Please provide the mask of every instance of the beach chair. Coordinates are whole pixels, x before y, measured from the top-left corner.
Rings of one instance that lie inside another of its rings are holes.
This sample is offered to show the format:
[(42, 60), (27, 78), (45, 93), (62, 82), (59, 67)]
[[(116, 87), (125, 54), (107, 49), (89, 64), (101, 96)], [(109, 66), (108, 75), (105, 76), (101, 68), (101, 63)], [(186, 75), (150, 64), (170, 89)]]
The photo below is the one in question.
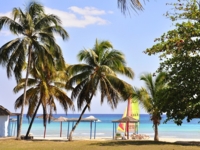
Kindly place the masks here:
[(117, 139), (121, 139), (122, 138), (121, 133), (116, 133), (115, 137), (116, 141)]
[(149, 136), (144, 134), (136, 134), (134, 133), (131, 135), (132, 139), (139, 140), (145, 139), (149, 139)]

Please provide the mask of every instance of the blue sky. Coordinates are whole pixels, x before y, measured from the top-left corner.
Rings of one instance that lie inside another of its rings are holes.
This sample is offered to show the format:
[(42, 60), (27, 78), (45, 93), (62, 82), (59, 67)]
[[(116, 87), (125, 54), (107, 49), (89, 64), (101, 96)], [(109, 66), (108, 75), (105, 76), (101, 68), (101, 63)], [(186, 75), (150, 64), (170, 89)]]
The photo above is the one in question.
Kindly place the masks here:
[[(101, 40), (108, 40), (113, 44), (114, 48), (123, 52), (126, 58), (127, 66), (131, 67), (135, 73), (135, 79), (131, 80), (124, 77), (120, 77), (134, 86), (139, 87), (143, 86), (143, 82), (139, 78), (142, 73), (153, 73), (158, 68), (159, 64), (158, 56), (149, 56), (143, 53), (144, 49), (151, 47), (154, 43), (154, 39), (158, 37), (172, 28), (172, 22), (163, 15), (170, 7), (166, 5), (166, 3), (174, 0), (152, 0), (144, 4), (145, 11), (136, 13), (131, 10), (131, 16), (124, 16), (118, 8), (117, 5), (117, 1), (111, 0), (102, 1), (98, 0), (40, 0), (39, 2), (45, 7), (46, 13), (51, 13), (60, 17), (64, 26), (70, 37), (67, 41), (62, 41), (61, 38), (57, 38), (57, 42), (61, 46), (65, 60), (69, 64), (74, 64), (78, 62), (76, 57), (79, 51), (85, 48), (87, 49), (93, 47), (96, 39)], [(21, 93), (17, 94), (13, 94), (13, 89), (16, 84), (15, 79), (13, 78), (8, 79), (6, 75), (6, 69), (0, 66), (0, 104), (14, 113), (14, 103), (16, 99)], [(105, 101), (100, 107), (100, 100), (98, 97), (94, 97), (92, 102), (91, 111), (85, 113), (123, 113), (128, 102), (120, 102), (116, 110), (112, 110)], [(23, 10), (25, 4), (29, 2), (25, 0), (9, 0), (5, 1), (0, 1), (0, 16), (8, 15), (14, 7), (19, 7)], [(4, 28), (0, 31), (0, 46), (1, 46), (10, 40), (16, 38), (16, 36), (11, 35), (8, 29)], [(58, 103), (58, 109), (57, 113), (62, 113), (64, 112)], [(145, 112), (141, 107), (141, 113), (145, 113)], [(40, 114), (43, 110), (39, 110)], [(75, 113), (80, 113), (77, 110)], [(20, 113), (20, 110), (16, 111)], [(68, 113), (72, 113), (70, 110)]]

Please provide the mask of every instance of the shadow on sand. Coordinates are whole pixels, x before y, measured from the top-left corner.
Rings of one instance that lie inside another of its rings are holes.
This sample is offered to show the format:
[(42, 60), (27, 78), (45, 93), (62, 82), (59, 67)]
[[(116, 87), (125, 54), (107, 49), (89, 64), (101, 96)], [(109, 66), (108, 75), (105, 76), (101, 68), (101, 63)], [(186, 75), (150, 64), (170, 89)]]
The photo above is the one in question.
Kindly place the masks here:
[(200, 142), (186, 141), (188, 142), (184, 141), (170, 142), (164, 142), (158, 141), (160, 142), (150, 141), (130, 141), (126, 140), (128, 141), (123, 140), (123, 141), (116, 140), (116, 141), (100, 142), (91, 143), (90, 145), (105, 146), (121, 146), (136, 145), (176, 145), (191, 146), (199, 146), (200, 148)]

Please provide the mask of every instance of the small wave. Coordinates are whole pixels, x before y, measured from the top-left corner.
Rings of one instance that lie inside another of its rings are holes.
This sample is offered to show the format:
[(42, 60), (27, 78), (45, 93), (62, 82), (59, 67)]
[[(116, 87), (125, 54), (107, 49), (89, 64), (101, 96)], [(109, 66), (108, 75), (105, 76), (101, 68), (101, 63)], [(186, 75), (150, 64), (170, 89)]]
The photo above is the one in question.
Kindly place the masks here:
[(175, 136), (161, 136), (159, 137), (168, 138), (178, 138)]
[(96, 135), (105, 135), (105, 133), (96, 133)]
[[(105, 135), (105, 133), (96, 133), (96, 135)], [(90, 135), (90, 133), (80, 133), (83, 135)], [(92, 135), (94, 134), (93, 132)]]

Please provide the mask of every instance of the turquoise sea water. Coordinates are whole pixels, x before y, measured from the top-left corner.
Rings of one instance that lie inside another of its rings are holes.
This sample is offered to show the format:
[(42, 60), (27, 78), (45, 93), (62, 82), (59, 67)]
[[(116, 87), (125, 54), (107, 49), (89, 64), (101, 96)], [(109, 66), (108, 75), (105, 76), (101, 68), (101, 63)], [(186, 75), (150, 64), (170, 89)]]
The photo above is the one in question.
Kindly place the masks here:
[[(166, 124), (161, 123), (165, 120), (165, 116), (164, 115), (160, 125), (159, 126), (159, 137), (168, 138), (183, 138), (200, 139), (200, 128), (199, 119), (195, 119), (188, 123), (185, 120), (181, 126), (178, 126), (172, 122), (169, 122)], [(101, 121), (96, 123), (96, 137), (112, 137), (113, 133), (113, 125), (112, 120), (117, 120), (122, 118), (122, 114), (84, 114), (83, 119), (84, 117), (93, 116)], [(154, 132), (154, 128), (153, 130), (152, 122), (148, 114), (140, 114), (139, 133), (148, 135), (153, 138)], [(76, 129), (73, 135), (74, 136), (82, 137), (86, 137), (88, 138), (90, 134), (90, 123), (88, 122), (81, 122)], [(59, 137), (60, 135), (60, 122), (53, 122), (53, 121), (49, 124), (47, 124), (46, 137)], [(32, 127), (31, 132), (34, 136), (41, 137), (43, 136), (44, 127), (43, 126), (43, 120), (36, 117)], [(61, 116), (68, 118), (78, 118), (80, 114), (67, 114), (69, 115), (61, 114), (55, 114), (57, 115), (52, 115), (56, 118), (60, 117)], [(27, 118), (24, 116), (23, 124), (22, 129), (22, 134), (25, 134), (28, 128), (29, 123), (28, 122)], [(62, 137), (66, 137), (67, 135), (68, 124), (67, 122), (63, 122), (62, 127)], [(71, 131), (72, 126), (72, 122), (70, 128)], [(94, 129), (94, 123), (93, 125), (93, 131)]]

